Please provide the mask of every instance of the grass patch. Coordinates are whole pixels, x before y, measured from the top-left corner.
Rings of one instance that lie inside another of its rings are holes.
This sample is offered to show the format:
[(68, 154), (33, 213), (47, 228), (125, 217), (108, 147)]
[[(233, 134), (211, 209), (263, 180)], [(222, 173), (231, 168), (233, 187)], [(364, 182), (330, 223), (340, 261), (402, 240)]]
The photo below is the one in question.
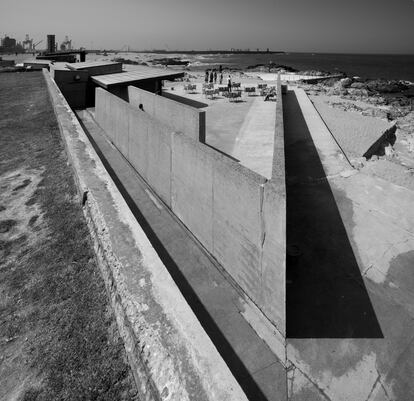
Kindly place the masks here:
[[(36, 223), (37, 217), (29, 220), (26, 233), (15, 239), (7, 237), (7, 228), (14, 224), (8, 220), (0, 222), (0, 230), (6, 230), (0, 239), (0, 289), (2, 296), (0, 307), (0, 339), (17, 339), (0, 343), (0, 353), (7, 356), (12, 350), (13, 341), (22, 340), (23, 346), (16, 350), (19, 356), (13, 360), (13, 351), (7, 359), (0, 360), (0, 364), (8, 364), (20, 374), (36, 372), (37, 383), (27, 385), (21, 395), (22, 400), (132, 400), (137, 398), (130, 369), (126, 362), (124, 349), (95, 259), (88, 231), (79, 202), (75, 202), (76, 194), (72, 174), (68, 166), (58, 128), (48, 96), (46, 86), (41, 73), (23, 74), (0, 74), (0, 105), (4, 117), (0, 123), (0, 176), (15, 170), (36, 169), (43, 171), (42, 180), (31, 198), (28, 206), (37, 204), (42, 212), (42, 221)], [(5, 387), (0, 378), (0, 398), (14, 389)], [(30, 184), (30, 180), (13, 189), (16, 197), (20, 190)], [(34, 234), (31, 227), (36, 224), (42, 227)]]

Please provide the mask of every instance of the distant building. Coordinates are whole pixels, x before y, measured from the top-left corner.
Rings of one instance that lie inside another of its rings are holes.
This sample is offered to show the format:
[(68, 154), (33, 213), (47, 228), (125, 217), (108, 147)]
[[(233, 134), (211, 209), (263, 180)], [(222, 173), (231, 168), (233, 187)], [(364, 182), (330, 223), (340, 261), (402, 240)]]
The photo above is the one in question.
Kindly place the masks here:
[(5, 36), (3, 40), (2, 38), (2, 47), (6, 50), (14, 50), (16, 46), (16, 39), (12, 38), (8, 37), (10, 36)]
[(23, 50), (22, 44), (20, 42), (18, 43), (15, 41), (17, 40), (6, 35), (1, 41), (0, 52), (7, 53), (16, 52), (22, 52)]
[(73, 41), (69, 40), (68, 36), (65, 36), (65, 40), (61, 43), (60, 48), (61, 51), (68, 51), (72, 50), (72, 42)]
[(52, 53), (56, 51), (55, 35), (54, 34), (51, 34), (47, 35), (47, 51), (48, 53)]
[(26, 51), (32, 51), (33, 49), (33, 39), (30, 39), (28, 34), (26, 34), (25, 39), (22, 43), (23, 49)]

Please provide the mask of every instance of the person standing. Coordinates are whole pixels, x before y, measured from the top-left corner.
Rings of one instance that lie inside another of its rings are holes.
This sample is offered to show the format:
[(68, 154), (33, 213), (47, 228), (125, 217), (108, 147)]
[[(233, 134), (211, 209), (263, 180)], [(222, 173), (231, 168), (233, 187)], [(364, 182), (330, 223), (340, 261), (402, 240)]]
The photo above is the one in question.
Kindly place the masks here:
[(231, 76), (229, 74), (227, 81), (228, 91), (231, 92), (232, 84), (231, 80)]
[(223, 78), (223, 74), (224, 73), (220, 72), (220, 84), (222, 84)]
[(214, 68), (214, 83), (218, 82), (217, 81), (217, 72)]
[(209, 77), (209, 72), (208, 68), (205, 72), (205, 83), (208, 83)]
[(213, 83), (214, 76), (213, 71), (212, 69), (210, 72), (210, 81), (209, 79), (210, 83)]

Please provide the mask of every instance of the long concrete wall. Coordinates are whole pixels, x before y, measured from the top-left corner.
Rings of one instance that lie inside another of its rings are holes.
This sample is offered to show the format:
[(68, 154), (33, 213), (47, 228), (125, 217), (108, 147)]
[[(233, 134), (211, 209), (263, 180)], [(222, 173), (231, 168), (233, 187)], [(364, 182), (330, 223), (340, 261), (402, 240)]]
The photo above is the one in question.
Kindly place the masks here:
[(137, 107), (142, 104), (145, 111), (154, 118), (172, 127), (176, 130), (184, 133), (194, 139), (205, 143), (205, 111), (197, 109), (193, 107), (181, 104), (166, 97), (160, 96), (136, 87), (129, 86), (128, 91), (129, 103)]
[(219, 262), (246, 294), (277, 328), (281, 334), (285, 335), (285, 214), (284, 161), (279, 130), (276, 157), (278, 166), (284, 171), (275, 170), (275, 178), (270, 181), (186, 134), (172, 128), (143, 111), (98, 87), (96, 94), (96, 119), (114, 144), (136, 169), (139, 173), (204, 246)]
[(107, 172), (57, 85), (44, 69), (44, 74), (69, 161), (73, 168), (74, 178), (92, 239), (97, 259), (116, 318), (119, 331), (124, 342), (129, 364), (137, 386), (138, 399), (148, 401), (168, 400), (173, 401), (248, 401), (245, 395), (209, 337), (205, 332), (161, 261)]

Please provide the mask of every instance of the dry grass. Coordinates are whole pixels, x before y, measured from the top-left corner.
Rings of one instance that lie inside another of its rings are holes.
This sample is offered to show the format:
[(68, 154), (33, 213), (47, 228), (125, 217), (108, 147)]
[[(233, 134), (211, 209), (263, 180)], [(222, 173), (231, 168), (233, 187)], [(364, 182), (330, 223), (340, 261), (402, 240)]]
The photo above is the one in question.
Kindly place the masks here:
[(125, 361), (125, 354), (94, 256), (88, 232), (76, 194), (71, 171), (67, 164), (57, 125), (41, 73), (21, 74), (0, 74), (0, 103), (3, 115), (0, 121), (0, 365), (0, 400), (130, 400), (136, 397), (130, 370)]

